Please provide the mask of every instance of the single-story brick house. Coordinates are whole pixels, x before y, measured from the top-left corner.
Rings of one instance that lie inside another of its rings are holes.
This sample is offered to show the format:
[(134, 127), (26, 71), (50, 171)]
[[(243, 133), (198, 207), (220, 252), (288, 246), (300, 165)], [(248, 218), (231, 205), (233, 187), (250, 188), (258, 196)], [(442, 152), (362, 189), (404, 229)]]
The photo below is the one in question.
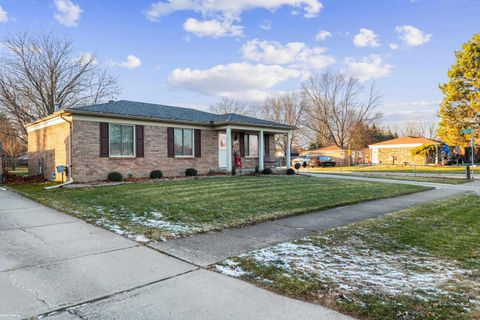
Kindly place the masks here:
[[(27, 125), (29, 162), (29, 175), (40, 174), (48, 178), (58, 180), (62, 178), (59, 174), (55, 174), (57, 166), (66, 166), (72, 179), (77, 182), (105, 180), (109, 172), (118, 171), (125, 176), (148, 177), (152, 170), (162, 170), (165, 176), (178, 176), (184, 175), (186, 168), (196, 168), (200, 174), (212, 171), (231, 171), (234, 164), (234, 154), (241, 154), (242, 168), (253, 169), (257, 166), (261, 171), (265, 166), (275, 166), (275, 151), (274, 134), (286, 135), (289, 140), (294, 127), (261, 119), (234, 114), (225, 114), (219, 115), (193, 109), (121, 100), (60, 110), (49, 116)], [(286, 153), (287, 163), (290, 163), (289, 149)]]
[[(422, 137), (407, 136), (389, 140), (370, 145), (369, 144), (370, 156), (370, 160), (372, 164), (399, 165), (423, 165), (427, 163), (438, 163), (439, 152), (439, 148), (443, 143), (435, 140)], [(412, 155), (412, 150), (423, 145), (433, 145), (437, 146), (437, 152), (426, 157), (419, 155)]]
[(358, 150), (350, 149), (350, 160), (347, 147), (340, 147), (336, 145), (327, 146), (315, 149), (305, 150), (301, 152), (301, 155), (311, 155), (328, 156), (335, 160), (338, 166), (342, 166), (359, 164), (364, 162), (364, 158), (362, 150)]

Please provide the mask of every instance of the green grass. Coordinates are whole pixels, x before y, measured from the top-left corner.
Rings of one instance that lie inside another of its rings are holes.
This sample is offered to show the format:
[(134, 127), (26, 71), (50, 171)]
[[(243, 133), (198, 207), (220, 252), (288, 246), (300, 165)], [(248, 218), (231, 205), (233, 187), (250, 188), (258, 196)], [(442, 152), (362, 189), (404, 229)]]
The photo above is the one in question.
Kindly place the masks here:
[(285, 176), (259, 177), (245, 176), (243, 177), (216, 177), (128, 184), (87, 188), (44, 190), (42, 185), (18, 185), (11, 188), (41, 203), (114, 231), (130, 236), (143, 235), (152, 240), (175, 237), (242, 225), (364, 201), (401, 195), (428, 189), (420, 186), (396, 185), (368, 182), (318, 178), (298, 176)]
[[(395, 214), (353, 224), (347, 227), (332, 229), (319, 236), (308, 237), (293, 243), (308, 250), (292, 250), (290, 254), (282, 253), (272, 257), (279, 246), (267, 249), (265, 257), (271, 257), (272, 261), (261, 260), (262, 255), (257, 252), (230, 259), (245, 272), (241, 277), (260, 286), (288, 296), (322, 304), (339, 311), (363, 319), (480, 319), (480, 197), (475, 195), (463, 195), (401, 211)], [(369, 277), (387, 277), (386, 285), (393, 285), (402, 279), (412, 276), (415, 291), (405, 289), (399, 293), (386, 292), (375, 286), (375, 282), (368, 288), (345, 290), (345, 285), (353, 287), (364, 281), (368, 283)], [(416, 279), (433, 274), (435, 278), (448, 274), (452, 276), (446, 282), (437, 284), (440, 291), (430, 291), (416, 285)], [(357, 278), (342, 277), (357, 265)], [(338, 271), (339, 278), (323, 276), (334, 269)], [(306, 264), (316, 268), (301, 268)], [(382, 263), (389, 267), (383, 269)]]
[(338, 173), (339, 172), (333, 173), (330, 174), (345, 175), (349, 175), (354, 176), (376, 178), (382, 179), (403, 180), (408, 181), (427, 182), (447, 184), (453, 184), (453, 185), (466, 183), (472, 181), (462, 178), (453, 178), (438, 176), (439, 177), (417, 176), (404, 176), (388, 174), (389, 175), (382, 174), (381, 172), (371, 173), (350, 173), (346, 172)]
[(465, 166), (414, 166), (407, 166), (377, 165), (374, 166), (360, 166), (338, 167), (312, 168), (309, 170), (312, 172), (328, 172), (332, 171), (353, 172), (391, 172), (414, 173), (421, 173), (444, 174), (465, 174)]

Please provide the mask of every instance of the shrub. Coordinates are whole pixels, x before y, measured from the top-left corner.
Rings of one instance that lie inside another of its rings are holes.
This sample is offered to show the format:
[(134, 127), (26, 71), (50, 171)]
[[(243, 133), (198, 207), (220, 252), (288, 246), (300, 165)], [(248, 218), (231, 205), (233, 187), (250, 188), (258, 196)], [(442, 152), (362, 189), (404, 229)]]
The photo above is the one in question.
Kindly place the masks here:
[(286, 174), (289, 175), (295, 175), (295, 173), (296, 173), (294, 169), (290, 168), (288, 168)]
[(107, 177), (107, 180), (110, 181), (116, 182), (124, 180), (123, 179), (123, 177), (121, 173), (117, 172), (110, 172)]
[(234, 176), (236, 175), (236, 167), (234, 166), (233, 165), (231, 173), (233, 177)]
[(272, 169), (270, 168), (266, 168), (262, 170), (262, 174), (269, 175), (273, 173)]
[(297, 170), (299, 170), (301, 166), (301, 165), (298, 161), (296, 164), (295, 162), (294, 168)]
[(192, 168), (187, 168), (185, 171), (185, 175), (188, 177), (196, 176), (198, 175), (198, 171), (196, 169)]
[(257, 165), (255, 168), (255, 174), (260, 174), (259, 168)]
[(159, 179), (163, 177), (163, 174), (161, 170), (153, 170), (152, 172), (151, 170), (150, 177), (152, 179)]

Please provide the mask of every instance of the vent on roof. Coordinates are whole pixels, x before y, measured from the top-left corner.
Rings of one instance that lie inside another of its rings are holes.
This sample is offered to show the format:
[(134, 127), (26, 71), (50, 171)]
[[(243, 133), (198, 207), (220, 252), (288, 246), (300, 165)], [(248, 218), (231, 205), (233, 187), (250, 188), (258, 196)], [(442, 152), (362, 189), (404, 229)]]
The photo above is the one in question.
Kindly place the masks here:
[(108, 100), (108, 103), (112, 103), (116, 101), (114, 100)]

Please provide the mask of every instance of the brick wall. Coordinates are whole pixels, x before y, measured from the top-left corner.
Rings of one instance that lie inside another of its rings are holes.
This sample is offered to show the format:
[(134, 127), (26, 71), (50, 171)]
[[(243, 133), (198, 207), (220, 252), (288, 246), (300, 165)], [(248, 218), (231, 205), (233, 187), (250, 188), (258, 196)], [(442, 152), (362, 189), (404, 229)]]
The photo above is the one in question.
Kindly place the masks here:
[(100, 145), (99, 144), (99, 122), (75, 120), (73, 124), (73, 148), (72, 153), (73, 163), (73, 176), (75, 181), (82, 182), (100, 180), (105, 180), (109, 172), (116, 171), (122, 173), (126, 178), (130, 172), (135, 177), (148, 177), (152, 170), (162, 170), (165, 176), (183, 176), (186, 168), (193, 168), (197, 169), (199, 173), (206, 173), (210, 170), (218, 170), (218, 131), (205, 129), (201, 131), (201, 137), (202, 145), (200, 158), (168, 158), (167, 153), (167, 127), (144, 125), (144, 158), (108, 158), (99, 156)]
[(415, 148), (378, 148), (378, 159), (380, 164), (389, 165), (395, 164), (398, 165), (408, 164), (410, 165), (414, 164), (419, 165), (425, 165), (425, 157), (418, 155), (412, 156), (411, 151)]
[[(70, 129), (68, 122), (57, 124), (28, 133), (28, 152), (29, 158), (28, 163), (29, 171), (29, 175), (37, 175), (41, 173), (46, 179), (52, 179), (52, 172), (56, 172), (56, 166), (63, 165), (65, 166), (69, 164), (69, 154), (68, 149)], [(61, 175), (57, 174), (56, 178), (57, 182), (61, 180)]]

